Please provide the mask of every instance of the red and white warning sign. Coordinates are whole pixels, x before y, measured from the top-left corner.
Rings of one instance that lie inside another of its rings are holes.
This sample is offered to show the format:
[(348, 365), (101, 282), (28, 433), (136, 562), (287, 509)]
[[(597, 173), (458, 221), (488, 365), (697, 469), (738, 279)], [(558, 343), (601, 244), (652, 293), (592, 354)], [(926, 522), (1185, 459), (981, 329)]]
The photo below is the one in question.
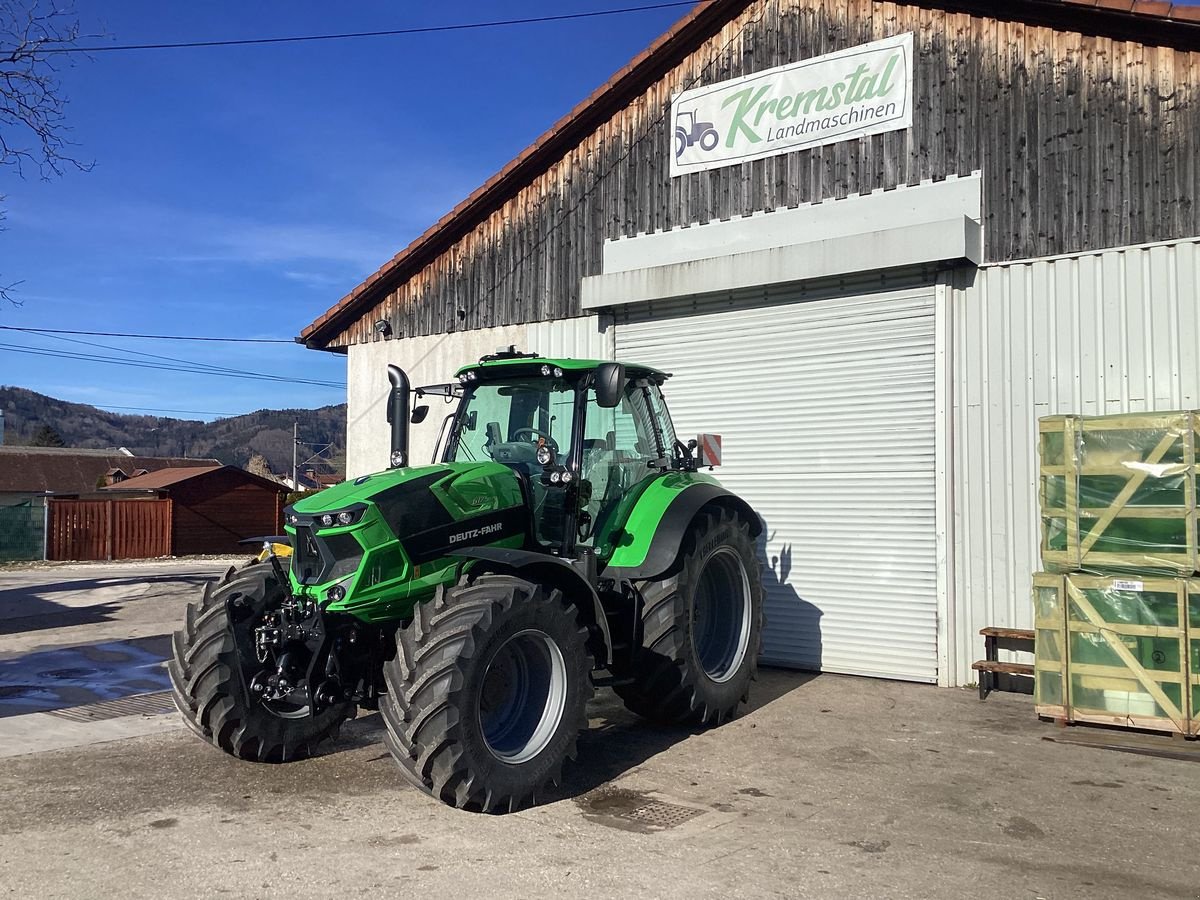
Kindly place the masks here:
[(698, 463), (700, 467), (717, 466), (721, 464), (722, 451), (721, 446), (721, 436), (717, 434), (700, 434), (697, 439)]

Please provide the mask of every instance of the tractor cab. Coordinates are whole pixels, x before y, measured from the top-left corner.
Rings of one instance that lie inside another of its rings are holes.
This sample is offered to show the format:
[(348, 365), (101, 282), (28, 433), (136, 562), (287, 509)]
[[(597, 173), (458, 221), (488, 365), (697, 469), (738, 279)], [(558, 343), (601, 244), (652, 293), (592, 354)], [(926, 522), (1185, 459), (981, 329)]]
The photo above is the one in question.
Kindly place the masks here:
[(505, 465), (518, 475), (531, 512), (533, 537), (542, 550), (569, 557), (585, 546), (606, 556), (623, 509), (635, 502), (640, 487), (662, 472), (676, 467), (682, 456), (660, 387), (669, 374), (649, 367), (591, 360), (547, 359), (510, 350), (483, 359), (457, 372), (461, 399), (442, 444), (440, 462), (451, 463), (491, 461)]

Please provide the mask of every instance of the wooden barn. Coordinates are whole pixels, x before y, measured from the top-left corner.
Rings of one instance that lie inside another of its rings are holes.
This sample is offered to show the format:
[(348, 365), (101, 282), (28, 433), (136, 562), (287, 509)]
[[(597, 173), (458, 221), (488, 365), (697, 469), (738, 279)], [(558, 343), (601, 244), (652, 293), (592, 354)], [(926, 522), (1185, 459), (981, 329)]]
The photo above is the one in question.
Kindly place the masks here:
[(281, 534), (283, 499), (287, 490), (284, 486), (236, 467), (226, 465), (209, 468), (170, 468), (129, 479), (105, 488), (103, 492), (129, 502), (135, 497), (170, 501), (166, 527), (170, 536), (168, 555), (237, 553), (256, 550), (240, 543), (242, 539)]
[[(508, 344), (550, 355), (636, 360), (675, 373), (666, 387), (678, 432), (724, 434), (722, 481), (752, 502), (767, 523), (762, 554), (768, 587), (765, 662), (952, 685), (972, 682), (981, 626), (1031, 627), (1031, 576), (1038, 566), (1035, 435), (1039, 415), (1200, 408), (1200, 8), (1140, 0), (716, 0), (702, 3), (514, 159), (302, 332), (309, 348), (348, 354), (349, 476), (387, 466), (386, 363), (400, 363), (418, 384), (448, 380), (457, 366)], [(440, 414), (413, 431), (413, 458), (433, 451)]]

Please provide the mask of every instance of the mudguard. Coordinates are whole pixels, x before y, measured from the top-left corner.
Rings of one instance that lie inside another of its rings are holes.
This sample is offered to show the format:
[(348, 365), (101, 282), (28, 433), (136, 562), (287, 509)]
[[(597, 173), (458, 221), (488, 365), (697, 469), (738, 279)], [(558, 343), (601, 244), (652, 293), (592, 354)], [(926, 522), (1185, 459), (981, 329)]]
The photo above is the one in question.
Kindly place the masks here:
[(644, 491), (625, 524), (626, 537), (620, 541), (601, 574), (603, 578), (632, 581), (654, 579), (664, 574), (676, 560), (684, 537), (693, 520), (702, 508), (710, 504), (721, 505), (743, 517), (749, 523), (752, 538), (762, 534), (761, 520), (748, 503), (722, 486), (710, 476), (693, 474), (682, 484), (677, 480), (691, 473), (677, 473), (674, 482), (670, 476), (662, 480), (662, 488)]
[(594, 624), (600, 629), (604, 644), (604, 653), (595, 660), (599, 666), (608, 666), (612, 660), (612, 640), (607, 617), (596, 589), (575, 567), (562, 558), (526, 550), (495, 547), (465, 547), (449, 551), (448, 555), (468, 559), (474, 559), (496, 563), (517, 573), (525, 572), (533, 575), (536, 568), (548, 569), (574, 587), (591, 601)]

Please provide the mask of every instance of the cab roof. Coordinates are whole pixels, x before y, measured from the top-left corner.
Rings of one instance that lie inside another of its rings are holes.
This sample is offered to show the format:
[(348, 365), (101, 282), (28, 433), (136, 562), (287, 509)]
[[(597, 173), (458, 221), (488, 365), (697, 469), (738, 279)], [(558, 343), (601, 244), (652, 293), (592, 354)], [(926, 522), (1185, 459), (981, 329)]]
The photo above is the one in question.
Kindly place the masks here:
[[(565, 372), (587, 372), (610, 360), (555, 358), (542, 357), (535, 354), (527, 355), (517, 355), (499, 354), (495, 357), (483, 357), (479, 362), (463, 366), (455, 373), (456, 377), (470, 371), (494, 373), (498, 375), (503, 371), (514, 370), (511, 374), (518, 375), (540, 373), (540, 367), (544, 365), (560, 368)], [(647, 377), (660, 381), (670, 377), (670, 373), (664, 372), (653, 367), (631, 362), (623, 362), (626, 368), (627, 375), (635, 377)], [(534, 370), (527, 373), (528, 368)]]

